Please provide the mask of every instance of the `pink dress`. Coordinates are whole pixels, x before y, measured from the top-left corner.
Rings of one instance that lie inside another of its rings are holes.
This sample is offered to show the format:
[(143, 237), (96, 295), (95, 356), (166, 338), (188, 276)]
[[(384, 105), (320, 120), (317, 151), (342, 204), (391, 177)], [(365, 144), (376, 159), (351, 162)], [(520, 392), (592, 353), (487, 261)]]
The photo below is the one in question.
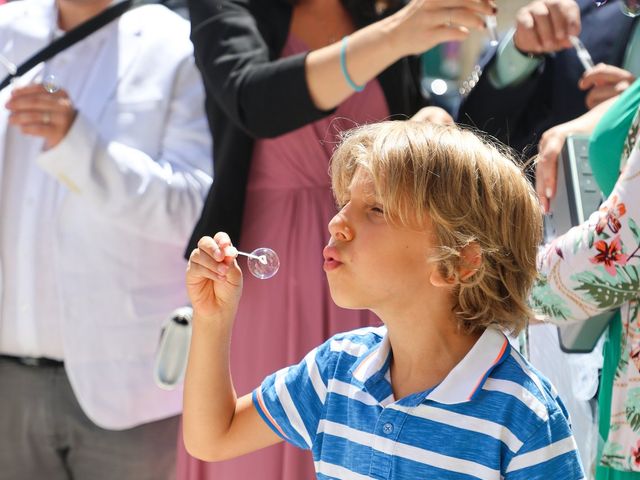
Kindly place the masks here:
[[(252, 392), (266, 376), (286, 366), (299, 362), (305, 354), (335, 333), (381, 323), (371, 312), (340, 309), (332, 302), (322, 265), (322, 251), (329, 237), (327, 226), (336, 210), (331, 191), (328, 170), (329, 160), (337, 142), (337, 134), (356, 125), (378, 121), (387, 118), (390, 112), (378, 81), (371, 81), (364, 90), (344, 101), (333, 115), (276, 138), (256, 141), (248, 184), (240, 250), (247, 252), (259, 247), (270, 247), (278, 253), (281, 265), (276, 276), (268, 280), (260, 280), (250, 275), (244, 257), (239, 260), (244, 274), (244, 291), (234, 328), (231, 359), (233, 380), (239, 396)], [(178, 479), (183, 480), (307, 480), (315, 477), (311, 454), (283, 443), (233, 460), (215, 464), (207, 464), (190, 459), (182, 450), (178, 460)], [(282, 55), (286, 56), (308, 50), (301, 41), (289, 36)]]

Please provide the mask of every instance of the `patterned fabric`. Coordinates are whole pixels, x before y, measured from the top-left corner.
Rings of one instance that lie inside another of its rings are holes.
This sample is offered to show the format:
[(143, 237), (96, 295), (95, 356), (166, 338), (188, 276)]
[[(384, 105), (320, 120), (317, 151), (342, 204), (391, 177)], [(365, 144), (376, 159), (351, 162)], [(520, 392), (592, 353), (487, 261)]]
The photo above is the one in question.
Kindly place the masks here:
[(621, 307), (622, 332), (609, 340), (619, 343), (620, 355), (614, 373), (609, 432), (602, 453), (601, 462), (603, 466), (626, 472), (640, 472), (640, 327), (639, 322), (640, 278), (638, 270), (640, 259), (640, 154), (638, 147), (639, 117), (636, 113), (623, 153), (622, 169), (612, 193), (598, 211), (593, 214), (585, 224), (574, 228), (548, 245), (539, 257), (540, 277), (532, 293), (531, 302), (534, 308), (554, 322), (580, 321), (610, 309)]
[(638, 132), (640, 128), (640, 109), (637, 110), (633, 120), (627, 136), (625, 140), (623, 148), (622, 156), (621, 171), (625, 167), (629, 157), (633, 148), (637, 142), (638, 138)]
[(468, 480), (475, 479), (531, 480), (553, 478), (580, 479), (584, 477), (573, 437), (570, 431), (565, 410), (552, 386), (534, 371), (498, 330), (487, 329), (462, 361), (435, 387), (396, 401), (391, 387), (389, 370), (392, 354), (385, 327), (362, 329), (336, 336), (308, 354), (300, 364), (282, 370), (267, 378), (254, 393), (254, 404), (268, 425), (281, 437), (301, 448), (312, 450), (318, 479), (388, 479), (401, 480), (434, 479)]

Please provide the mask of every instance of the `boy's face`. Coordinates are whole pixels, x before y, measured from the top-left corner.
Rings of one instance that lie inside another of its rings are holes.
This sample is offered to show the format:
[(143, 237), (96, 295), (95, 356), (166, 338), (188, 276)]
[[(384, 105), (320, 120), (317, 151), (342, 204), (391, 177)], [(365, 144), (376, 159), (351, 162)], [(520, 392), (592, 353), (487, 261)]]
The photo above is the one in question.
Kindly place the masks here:
[(358, 168), (350, 185), (346, 203), (329, 223), (330, 241), (324, 251), (324, 266), (333, 300), (343, 308), (370, 309), (382, 317), (385, 311), (397, 311), (404, 308), (427, 295), (435, 294), (435, 284), (439, 275), (435, 264), (428, 259), (434, 245), (434, 237), (430, 228), (420, 231), (389, 224), (385, 219), (380, 200), (376, 195), (373, 183), (366, 171)]

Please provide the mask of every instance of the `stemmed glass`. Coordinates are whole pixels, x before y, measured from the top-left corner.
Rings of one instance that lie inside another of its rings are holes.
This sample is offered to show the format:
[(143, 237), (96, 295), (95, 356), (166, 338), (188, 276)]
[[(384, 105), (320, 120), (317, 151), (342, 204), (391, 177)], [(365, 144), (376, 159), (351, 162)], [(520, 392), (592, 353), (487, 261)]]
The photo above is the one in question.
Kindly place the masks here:
[(485, 24), (489, 34), (490, 40), (490, 44), (492, 47), (498, 45), (499, 39), (497, 29), (497, 19), (495, 15), (486, 15), (485, 18)]

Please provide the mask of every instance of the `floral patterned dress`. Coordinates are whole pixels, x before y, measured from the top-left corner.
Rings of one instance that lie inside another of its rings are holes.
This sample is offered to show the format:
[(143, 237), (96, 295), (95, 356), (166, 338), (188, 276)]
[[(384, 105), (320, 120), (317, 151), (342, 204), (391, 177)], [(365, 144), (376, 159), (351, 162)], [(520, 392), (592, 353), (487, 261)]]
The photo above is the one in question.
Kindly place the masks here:
[(597, 480), (612, 479), (640, 479), (640, 219), (640, 116), (637, 106), (640, 99), (640, 83), (636, 83), (620, 101), (627, 111), (631, 97), (635, 103), (635, 116), (630, 129), (626, 123), (626, 139), (620, 156), (620, 141), (617, 149), (610, 144), (606, 150), (610, 155), (601, 165), (592, 165), (598, 182), (605, 192), (609, 194), (605, 179), (598, 178), (598, 172), (607, 168), (615, 185), (598, 212), (594, 212), (586, 223), (574, 228), (548, 245), (539, 256), (540, 276), (531, 295), (532, 306), (555, 323), (581, 321), (607, 310), (620, 307), (620, 313), (610, 326), (600, 397), (601, 416), (600, 433), (604, 441), (596, 476)]

